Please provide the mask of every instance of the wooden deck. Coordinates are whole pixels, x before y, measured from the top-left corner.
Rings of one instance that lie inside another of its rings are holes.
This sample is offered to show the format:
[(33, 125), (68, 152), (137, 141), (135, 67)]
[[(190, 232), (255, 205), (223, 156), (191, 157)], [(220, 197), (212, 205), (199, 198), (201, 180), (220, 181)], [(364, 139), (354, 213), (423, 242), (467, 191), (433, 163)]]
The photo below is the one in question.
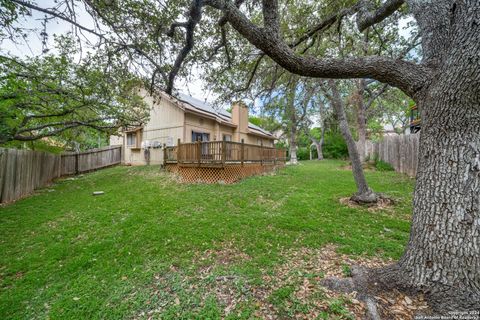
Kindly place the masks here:
[(174, 147), (166, 147), (164, 150), (164, 163), (176, 163), (182, 166), (189, 166), (222, 167), (226, 165), (241, 165), (247, 163), (271, 164), (282, 163), (286, 162), (286, 150), (277, 148), (227, 141), (213, 141), (211, 142), (179, 143)]
[(164, 166), (167, 170), (178, 173), (184, 182), (219, 183), (232, 183), (248, 176), (259, 174), (275, 170), (279, 167), (283, 167), (286, 160), (286, 150), (260, 145), (256, 145), (226, 141), (199, 142), (182, 144), (179, 141), (177, 146), (164, 148)]

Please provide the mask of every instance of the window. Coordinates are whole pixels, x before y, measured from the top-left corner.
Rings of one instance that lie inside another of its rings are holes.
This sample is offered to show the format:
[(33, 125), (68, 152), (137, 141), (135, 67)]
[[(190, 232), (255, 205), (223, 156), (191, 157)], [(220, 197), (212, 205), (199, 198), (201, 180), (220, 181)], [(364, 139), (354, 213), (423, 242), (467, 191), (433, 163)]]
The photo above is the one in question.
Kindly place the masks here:
[(232, 136), (227, 134), (223, 134), (223, 141), (232, 141)]
[(134, 133), (127, 133), (127, 146), (130, 147), (135, 147), (136, 145), (136, 132), (132, 132)]
[(140, 129), (138, 129), (134, 131), (128, 131), (126, 134), (126, 141), (127, 147), (132, 148), (140, 148), (140, 143), (142, 139), (141, 132), (142, 134), (142, 130)]
[(204, 133), (192, 131), (192, 142), (201, 141), (206, 142), (204, 141), (209, 141), (210, 134), (208, 133)]
[(261, 139), (257, 139), (257, 145), (262, 145), (262, 140)]

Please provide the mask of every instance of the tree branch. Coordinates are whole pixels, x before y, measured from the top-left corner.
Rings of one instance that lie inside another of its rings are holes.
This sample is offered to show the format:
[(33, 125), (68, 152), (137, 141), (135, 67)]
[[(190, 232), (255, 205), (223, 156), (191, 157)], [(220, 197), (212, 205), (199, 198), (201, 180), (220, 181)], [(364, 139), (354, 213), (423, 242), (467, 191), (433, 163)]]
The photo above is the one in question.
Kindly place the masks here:
[(175, 78), (188, 54), (192, 50), (194, 43), (194, 30), (201, 18), (201, 12), (203, 4), (203, 0), (194, 0), (190, 8), (189, 15), (189, 19), (187, 22), (185, 40), (184, 46), (178, 55), (170, 72), (168, 76), (168, 81), (166, 91), (168, 94), (172, 94), (174, 83)]
[(17, 130), (17, 134), (22, 134), (20, 133), (35, 131), (51, 127), (65, 126), (74, 125), (85, 125), (95, 123), (95, 122), (109, 120), (108, 118), (96, 118), (98, 119), (93, 119), (86, 121), (75, 120), (63, 121), (53, 122), (40, 125), (33, 127), (28, 128), (24, 128)]
[(235, 90), (235, 92), (240, 92), (248, 90), (254, 78), (256, 73), (265, 54), (262, 53), (257, 60), (251, 72), (246, 84), (243, 88)]
[(336, 22), (340, 19), (347, 15), (353, 14), (357, 9), (357, 4), (349, 8), (343, 9), (336, 13), (331, 15), (317, 24), (311, 28), (303, 35), (295, 41), (290, 44), (290, 48), (294, 48), (310, 38), (317, 33), (325, 30), (329, 28)]
[[(78, 121), (74, 123), (67, 124), (63, 127), (53, 130), (48, 131), (40, 134), (26, 136), (21, 134), (25, 132), (32, 132), (26, 130), (21, 132), (17, 132), (13, 137), (13, 140), (24, 141), (32, 141), (40, 139), (45, 137), (49, 137), (57, 135), (69, 129), (82, 126), (92, 128), (98, 130), (104, 130), (113, 129), (118, 126), (112, 125), (100, 126), (87, 122), (82, 122)], [(1, 142), (6, 142), (5, 140)]]
[(77, 27), (82, 30), (86, 31), (95, 35), (99, 37), (104, 37), (104, 35), (92, 29), (85, 27), (81, 25), (75, 21), (57, 12), (51, 10), (45, 9), (31, 3), (26, 2), (21, 0), (10, 0), (13, 2), (24, 7), (41, 12), (56, 17), (69, 23)]
[(374, 56), (338, 59), (328, 58), (320, 59), (307, 56), (300, 56), (294, 53), (290, 47), (261, 28), (255, 25), (237, 8), (229, 2), (224, 2), (220, 0), (207, 0), (208, 4), (223, 10), (229, 23), (252, 44), (260, 49), (277, 63), (287, 70), (295, 74), (308, 77), (337, 79), (344, 78), (372, 78), (399, 88), (412, 97), (422, 88), (431, 71), (425, 66), (402, 60), (378, 56)]
[(264, 29), (268, 31), (272, 36), (277, 37), (279, 36), (279, 28), (278, 5), (278, 0), (263, 0), (262, 3), (263, 14), (264, 24)]
[(388, 84), (384, 84), (381, 88), (374, 93), (371, 93), (371, 95), (366, 105), (365, 104), (365, 109), (368, 110), (376, 99), (386, 91), (389, 86)]
[(176, 28), (181, 27), (187, 29), (188, 27), (188, 23), (186, 22), (175, 22), (171, 24), (170, 28), (167, 32), (166, 35), (170, 37), (173, 37), (175, 32)]
[(362, 0), (357, 14), (357, 26), (360, 32), (364, 31), (367, 28), (382, 21), (391, 15), (396, 11), (404, 4), (405, 0), (388, 0), (379, 8), (373, 12), (368, 12), (369, 6), (367, 2), (371, 0)]

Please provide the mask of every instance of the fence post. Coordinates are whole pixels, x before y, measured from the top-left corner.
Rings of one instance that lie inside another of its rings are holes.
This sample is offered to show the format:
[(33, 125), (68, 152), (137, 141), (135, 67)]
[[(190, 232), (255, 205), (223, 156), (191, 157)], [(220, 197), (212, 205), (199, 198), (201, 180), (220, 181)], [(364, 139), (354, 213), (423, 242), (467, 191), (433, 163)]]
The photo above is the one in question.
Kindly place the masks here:
[(222, 164), (224, 165), (226, 161), (226, 142), (224, 139), (222, 142)]
[(241, 166), (245, 165), (244, 164), (244, 139), (241, 139)]
[(78, 175), (79, 173), (79, 154), (77, 151), (75, 154), (75, 175)]
[(164, 142), (163, 147), (163, 163), (164, 167), (166, 167), (167, 159), (167, 152), (166, 145)]
[(261, 150), (261, 154), (260, 152), (261, 156), (261, 166), (263, 166), (264, 158), (264, 153), (263, 144), (263, 140), (261, 140), (261, 146), (260, 144)]

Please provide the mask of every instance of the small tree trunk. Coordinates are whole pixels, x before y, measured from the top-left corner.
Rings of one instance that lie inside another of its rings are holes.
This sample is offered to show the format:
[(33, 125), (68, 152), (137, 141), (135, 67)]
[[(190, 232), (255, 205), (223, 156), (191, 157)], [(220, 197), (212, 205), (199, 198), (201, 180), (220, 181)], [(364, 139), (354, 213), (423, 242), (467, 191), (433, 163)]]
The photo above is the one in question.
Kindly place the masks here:
[(322, 124), (321, 133), (321, 138), (319, 142), (320, 143), (316, 143), (317, 154), (317, 158), (318, 160), (322, 160), (324, 159), (323, 152), (324, 137), (325, 133), (325, 128), (324, 124)]
[(298, 164), (297, 153), (297, 147), (296, 143), (297, 135), (297, 122), (296, 115), (293, 103), (293, 100), (291, 104), (291, 105), (287, 106), (291, 109), (289, 110), (290, 116), (290, 139), (289, 143), (290, 147), (290, 163), (293, 164)]
[(358, 202), (365, 203), (377, 202), (377, 195), (369, 188), (364, 174), (362, 165), (356, 145), (349, 128), (345, 112), (343, 103), (334, 80), (329, 80), (328, 82), (332, 92), (332, 104), (338, 119), (341, 133), (346, 142), (350, 159), (352, 164), (352, 171), (357, 188), (357, 192), (351, 199)]
[(292, 129), (291, 132), (290, 142), (289, 143), (290, 145), (289, 149), (290, 153), (290, 163), (293, 164), (298, 164), (297, 154), (296, 137), (296, 130)]
[(366, 134), (366, 108), (364, 100), (364, 96), (365, 88), (366, 84), (364, 79), (358, 80), (357, 89), (357, 118), (358, 140), (358, 150), (359, 156), (361, 161), (364, 162), (365, 158)]
[(317, 160), (323, 160), (322, 146), (318, 143), (313, 144), (315, 145), (317, 152)]
[(307, 132), (307, 134), (312, 142), (312, 145), (310, 145), (310, 153), (311, 151), (311, 146), (314, 145), (315, 145), (317, 152), (317, 160), (322, 160), (324, 159), (323, 155), (323, 151), (324, 133), (324, 129), (322, 128), (321, 138), (322, 139), (318, 140)]

